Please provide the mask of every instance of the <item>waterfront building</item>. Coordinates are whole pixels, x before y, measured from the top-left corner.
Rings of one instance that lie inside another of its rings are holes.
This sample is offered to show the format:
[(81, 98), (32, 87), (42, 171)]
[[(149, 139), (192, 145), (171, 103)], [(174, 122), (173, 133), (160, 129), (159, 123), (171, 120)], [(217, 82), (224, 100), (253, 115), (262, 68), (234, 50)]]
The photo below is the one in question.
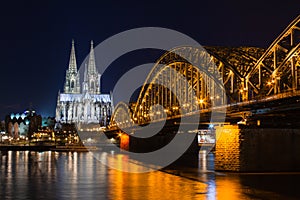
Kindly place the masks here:
[(87, 63), (84, 64), (84, 72), (83, 81), (81, 82), (80, 78), (80, 74), (77, 68), (77, 64), (75, 52), (75, 48), (74, 41), (72, 41), (72, 44), (68, 69), (66, 70), (66, 74), (64, 88), (64, 93), (58, 92), (57, 104), (56, 109), (56, 121), (62, 123), (90, 124), (100, 123), (100, 125), (104, 126), (108, 124), (113, 109), (111, 100), (112, 98), (110, 94), (101, 94), (101, 74), (97, 71), (95, 56), (94, 52), (93, 41), (91, 41), (90, 54)]
[(41, 128), (41, 124), (40, 122), (41, 116), (36, 114), (36, 111), (30, 108), (20, 113), (11, 113), (10, 115), (6, 115), (4, 122), (4, 127), (5, 131), (8, 135), (9, 136), (14, 137), (16, 140), (19, 136), (23, 137), (28, 136), (29, 131), (31, 133), (40, 128)]

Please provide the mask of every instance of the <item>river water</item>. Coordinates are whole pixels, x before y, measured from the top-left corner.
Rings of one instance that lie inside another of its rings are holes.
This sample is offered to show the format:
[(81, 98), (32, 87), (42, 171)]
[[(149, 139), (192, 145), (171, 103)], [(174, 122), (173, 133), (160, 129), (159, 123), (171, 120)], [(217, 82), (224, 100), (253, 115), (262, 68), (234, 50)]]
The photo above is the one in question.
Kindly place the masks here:
[[(0, 179), (1, 177), (0, 199), (114, 199), (126, 199), (130, 200), (151, 199), (155, 200), (160, 199), (227, 199), (233, 200), (238, 199), (300, 199), (300, 173), (269, 173), (249, 174), (225, 173), (215, 172), (213, 168), (214, 154), (201, 154), (199, 160), (199, 166), (191, 168), (175, 168), (145, 173), (128, 173), (109, 168), (94, 158), (91, 152), (84, 153), (40, 152), (18, 151), (8, 151), (6, 152), (0, 152)], [(122, 160), (124, 155), (116, 155)]]

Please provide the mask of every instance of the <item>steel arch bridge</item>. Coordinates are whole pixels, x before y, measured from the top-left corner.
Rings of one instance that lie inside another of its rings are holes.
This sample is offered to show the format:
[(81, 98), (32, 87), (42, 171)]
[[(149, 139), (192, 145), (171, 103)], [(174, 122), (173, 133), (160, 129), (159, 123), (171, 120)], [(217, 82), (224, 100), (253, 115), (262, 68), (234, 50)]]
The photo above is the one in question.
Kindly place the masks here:
[[(220, 105), (226, 104), (230, 107), (231, 104), (235, 104), (248, 102), (252, 100), (275, 99), (287, 97), (287, 95), (292, 96), (300, 95), (300, 15), (294, 20), (287, 27), (274, 41), (267, 49), (252, 47), (238, 47), (234, 48), (224, 47), (205, 47), (205, 50), (192, 47), (178, 47), (164, 54), (157, 62), (148, 76), (140, 92), (137, 102), (129, 106), (123, 103), (116, 106), (114, 114), (111, 119), (111, 126), (120, 126), (119, 123), (123, 123), (127, 126), (134, 124), (144, 124), (154, 120), (158, 120), (166, 115), (170, 118), (194, 112), (198, 110), (209, 110)], [(200, 68), (194, 65), (200, 61), (204, 67)], [(126, 110), (128, 118), (121, 117)], [(157, 104), (162, 105), (160, 109), (153, 107)], [(185, 83), (183, 79), (187, 80)]]

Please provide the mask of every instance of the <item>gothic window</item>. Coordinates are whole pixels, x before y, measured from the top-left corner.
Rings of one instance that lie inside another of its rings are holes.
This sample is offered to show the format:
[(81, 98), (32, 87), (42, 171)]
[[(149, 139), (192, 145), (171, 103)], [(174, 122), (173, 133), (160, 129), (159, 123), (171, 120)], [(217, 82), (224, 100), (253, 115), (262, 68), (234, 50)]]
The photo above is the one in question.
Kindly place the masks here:
[(90, 85), (92, 90), (94, 90), (95, 87), (94, 82), (95, 81), (91, 81)]
[(73, 89), (74, 89), (74, 79), (73, 81), (72, 79), (70, 88)]

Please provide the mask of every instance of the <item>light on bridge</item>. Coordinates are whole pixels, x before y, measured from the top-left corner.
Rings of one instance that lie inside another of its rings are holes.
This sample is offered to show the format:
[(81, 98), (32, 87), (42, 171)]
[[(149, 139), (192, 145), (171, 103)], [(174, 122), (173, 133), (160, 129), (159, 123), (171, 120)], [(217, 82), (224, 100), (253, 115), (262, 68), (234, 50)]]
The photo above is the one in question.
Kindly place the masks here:
[(247, 88), (242, 88), (244, 89), (240, 89), (239, 92), (242, 93), (247, 91)]
[(184, 106), (182, 107), (188, 107), (190, 105), (187, 103), (182, 105)]
[(273, 85), (272, 84), (272, 82), (268, 81), (267, 84), (269, 86)]

